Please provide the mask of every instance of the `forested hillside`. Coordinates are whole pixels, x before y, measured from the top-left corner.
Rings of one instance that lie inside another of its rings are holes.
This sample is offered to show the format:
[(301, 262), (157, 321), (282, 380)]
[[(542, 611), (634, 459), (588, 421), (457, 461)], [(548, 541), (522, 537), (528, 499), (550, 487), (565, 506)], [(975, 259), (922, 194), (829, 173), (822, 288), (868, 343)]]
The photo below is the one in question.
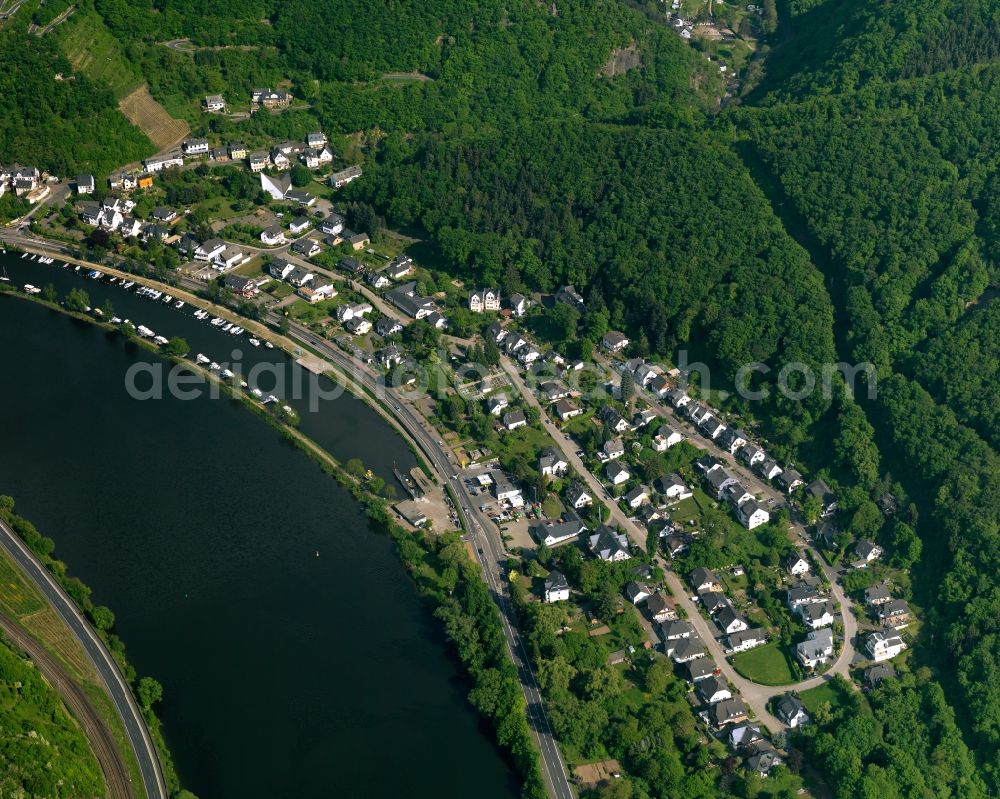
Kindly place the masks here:
[(29, 36), (24, 33), (26, 20), (17, 20), (10, 28), (0, 31), (0, 94), (4, 99), (4, 109), (0, 117), (0, 162), (18, 161), (25, 164), (32, 164), (61, 176), (87, 172), (106, 174), (114, 167), (151, 153), (152, 147), (147, 138), (119, 113), (111, 92), (94, 84), (83, 75), (75, 74), (50, 38)]
[[(799, 33), (772, 58), (773, 82), (760, 88), (760, 106), (745, 105), (731, 115), (749, 146), (742, 151), (771, 187), (772, 195), (824, 271), (835, 303), (840, 357), (875, 362), (882, 377), (878, 399), (867, 406), (887, 467), (919, 497), (925, 568), (917, 570), (917, 591), (932, 610), (924, 659), (934, 666), (995, 791), (1000, 735), (1000, 462), (996, 454), (1000, 377), (998, 357), (998, 212), (1000, 80), (996, 5), (915, 3), (824, 5), (803, 12), (789, 24)], [(837, 14), (837, 37), (821, 31)]]

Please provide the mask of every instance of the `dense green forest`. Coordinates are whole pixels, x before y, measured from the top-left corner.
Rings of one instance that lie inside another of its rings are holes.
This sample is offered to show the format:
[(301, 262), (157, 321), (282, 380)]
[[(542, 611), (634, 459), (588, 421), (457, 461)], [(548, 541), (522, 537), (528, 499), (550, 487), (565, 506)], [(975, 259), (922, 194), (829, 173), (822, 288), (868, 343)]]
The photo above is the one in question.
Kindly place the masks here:
[[(835, 13), (827, 3), (793, 21), (804, 33), (771, 62), (776, 78), (757, 107), (747, 104), (732, 113), (746, 160), (764, 178), (789, 230), (794, 230), (824, 272), (836, 312), (840, 357), (874, 361), (882, 377), (878, 399), (866, 405), (886, 466), (917, 498), (925, 557), (914, 573), (915, 591), (931, 610), (922, 657), (933, 667), (995, 792), (1000, 739), (1000, 600), (996, 583), (1000, 568), (1000, 466), (996, 420), (1000, 374), (997, 352), (998, 221), (996, 196), (1000, 150), (996, 135), (1000, 78), (994, 45), (983, 31), (995, 29), (996, 12), (986, 4), (913, 4), (842, 6), (844, 38), (828, 36), (802, 17)], [(808, 40), (828, 45), (805, 55)], [(794, 71), (788, 59), (801, 57)], [(899, 35), (879, 37), (891, 28)]]
[(50, 38), (29, 36), (16, 23), (0, 32), (0, 92), (4, 98), (4, 111), (0, 116), (0, 162), (16, 161), (33, 165), (59, 176), (87, 173), (106, 174), (121, 164), (150, 154), (153, 149), (148, 139), (119, 113), (111, 92), (74, 72)]
[(99, 765), (83, 733), (67, 713), (55, 692), (42, 678), (32, 663), (11, 648), (5, 639), (0, 638), (0, 795), (33, 797), (98, 797), (104, 795), (105, 789)]

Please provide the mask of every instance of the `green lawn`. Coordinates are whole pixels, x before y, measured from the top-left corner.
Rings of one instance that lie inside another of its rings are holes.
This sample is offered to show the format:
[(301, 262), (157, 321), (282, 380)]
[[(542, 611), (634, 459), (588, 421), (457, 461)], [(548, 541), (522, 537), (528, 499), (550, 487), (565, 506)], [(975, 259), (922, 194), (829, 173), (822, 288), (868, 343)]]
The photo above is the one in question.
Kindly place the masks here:
[(814, 713), (819, 706), (825, 702), (829, 702), (835, 710), (842, 703), (843, 699), (842, 689), (832, 682), (827, 682), (817, 687), (801, 692), (799, 696), (803, 704), (810, 713)]
[(732, 663), (738, 673), (756, 683), (767, 685), (781, 685), (793, 683), (795, 678), (792, 673), (788, 657), (778, 643), (774, 642), (733, 656)]

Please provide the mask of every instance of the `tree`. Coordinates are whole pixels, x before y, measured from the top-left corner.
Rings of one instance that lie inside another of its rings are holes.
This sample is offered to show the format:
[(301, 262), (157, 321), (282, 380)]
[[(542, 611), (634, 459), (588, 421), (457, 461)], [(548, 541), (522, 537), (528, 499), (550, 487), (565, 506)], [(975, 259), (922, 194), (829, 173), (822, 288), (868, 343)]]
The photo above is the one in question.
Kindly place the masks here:
[(136, 690), (137, 698), (141, 707), (145, 710), (150, 710), (154, 704), (158, 702), (162, 699), (163, 693), (162, 685), (156, 680), (150, 677), (142, 677), (139, 682)]
[(94, 625), (98, 630), (105, 631), (111, 630), (115, 623), (115, 616), (113, 612), (105, 606), (97, 605), (92, 608), (89, 613), (91, 619)]
[(57, 295), (57, 291), (55, 287), (52, 283), (48, 283), (43, 290), (43, 297), (49, 302), (55, 302)]
[(555, 339), (561, 342), (570, 342), (575, 340), (580, 314), (574, 307), (564, 303), (557, 303), (548, 316)]
[(69, 291), (64, 300), (65, 307), (69, 310), (77, 312), (85, 312), (90, 306), (90, 302), (89, 297), (86, 292), (78, 288), (74, 288)]
[(302, 187), (308, 185), (312, 180), (312, 174), (303, 164), (297, 164), (292, 167), (290, 175), (293, 186), (298, 187)]
[(366, 471), (365, 467), (361, 459), (355, 457), (349, 459), (345, 464), (345, 470), (352, 475), (359, 478), (364, 476)]
[(631, 372), (626, 369), (622, 374), (620, 387), (621, 395), (621, 400), (628, 406), (635, 394), (636, 388), (634, 378)]
[(164, 348), (166, 354), (179, 357), (187, 354), (190, 350), (189, 344), (184, 338), (175, 336), (170, 338)]

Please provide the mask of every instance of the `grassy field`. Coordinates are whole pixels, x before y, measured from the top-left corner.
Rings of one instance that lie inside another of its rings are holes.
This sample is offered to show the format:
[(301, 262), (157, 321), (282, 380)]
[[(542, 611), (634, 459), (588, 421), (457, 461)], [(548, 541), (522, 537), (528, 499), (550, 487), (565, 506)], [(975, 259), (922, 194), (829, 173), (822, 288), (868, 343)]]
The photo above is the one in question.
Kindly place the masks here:
[(57, 36), (61, 48), (75, 69), (82, 72), (92, 80), (111, 89), (119, 101), (142, 84), (142, 78), (124, 56), (117, 41), (95, 12), (79, 9), (68, 21), (54, 30), (52, 35)]
[(770, 643), (733, 656), (732, 664), (738, 673), (754, 682), (765, 685), (780, 685), (789, 684), (795, 681), (787, 656), (778, 643)]
[(817, 708), (825, 702), (829, 702), (832, 707), (836, 708), (842, 703), (843, 699), (842, 689), (836, 684), (832, 682), (828, 682), (814, 688), (801, 692), (799, 697), (809, 713), (814, 714)]

